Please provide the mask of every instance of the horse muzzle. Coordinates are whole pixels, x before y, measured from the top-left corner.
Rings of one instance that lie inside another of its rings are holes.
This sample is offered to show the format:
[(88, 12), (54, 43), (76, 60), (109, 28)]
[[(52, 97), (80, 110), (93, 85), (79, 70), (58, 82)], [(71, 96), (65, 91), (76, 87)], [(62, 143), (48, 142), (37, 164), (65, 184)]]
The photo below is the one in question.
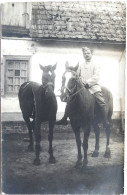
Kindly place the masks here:
[(66, 93), (62, 93), (60, 96), (61, 101), (64, 102), (68, 102), (70, 98), (68, 94)]

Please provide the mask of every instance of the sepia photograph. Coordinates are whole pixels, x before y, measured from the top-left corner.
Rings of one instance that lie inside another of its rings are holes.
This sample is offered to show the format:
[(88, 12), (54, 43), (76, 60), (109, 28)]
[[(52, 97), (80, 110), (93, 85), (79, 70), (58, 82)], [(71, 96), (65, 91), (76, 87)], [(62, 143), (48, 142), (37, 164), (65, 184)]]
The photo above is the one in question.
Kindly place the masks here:
[(11, 1), (2, 2), (0, 6), (1, 18), (1, 110), (1, 194), (85, 194), (125, 194), (125, 117), (125, 84), (126, 62), (126, 2), (121, 0), (117, 1), (90, 1), (86, 0), (82, 1), (53, 1), (42, 1), (23, 1), (19, 2)]

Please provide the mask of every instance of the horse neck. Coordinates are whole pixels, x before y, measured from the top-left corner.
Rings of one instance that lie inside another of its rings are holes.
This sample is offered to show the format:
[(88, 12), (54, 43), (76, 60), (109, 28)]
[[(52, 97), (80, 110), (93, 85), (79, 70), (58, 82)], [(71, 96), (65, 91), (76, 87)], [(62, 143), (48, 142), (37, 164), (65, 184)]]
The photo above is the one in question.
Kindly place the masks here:
[(77, 83), (77, 93), (79, 90), (79, 94), (78, 92), (77, 95), (80, 101), (81, 100), (82, 102), (82, 99), (84, 103), (86, 99), (87, 100), (90, 96), (90, 91), (89, 93), (88, 89), (86, 89), (84, 85), (82, 84), (84, 83), (78, 82)]
[(85, 91), (87, 89), (84, 87), (83, 83), (80, 82), (80, 81), (77, 81), (77, 91), (83, 88), (84, 88)]

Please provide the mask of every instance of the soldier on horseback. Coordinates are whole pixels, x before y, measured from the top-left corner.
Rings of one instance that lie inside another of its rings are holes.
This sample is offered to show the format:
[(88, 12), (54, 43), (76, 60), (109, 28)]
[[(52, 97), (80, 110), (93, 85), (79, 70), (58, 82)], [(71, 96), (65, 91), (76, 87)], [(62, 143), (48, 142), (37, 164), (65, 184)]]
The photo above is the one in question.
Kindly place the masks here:
[[(108, 125), (107, 117), (106, 116), (106, 112), (105, 101), (102, 94), (101, 90), (101, 86), (99, 85), (100, 75), (100, 67), (93, 61), (92, 57), (92, 53), (90, 49), (86, 47), (83, 47), (82, 49), (84, 60), (85, 58), (85, 62), (82, 63), (78, 69), (78, 74), (81, 79), (81, 80), (84, 85), (89, 91), (90, 93), (94, 95), (95, 98), (97, 103), (99, 106), (101, 112), (103, 116), (103, 118), (104, 124)], [(63, 118), (55, 123), (58, 125), (67, 125), (67, 120), (70, 106), (70, 102), (68, 102), (66, 106), (65, 112)]]

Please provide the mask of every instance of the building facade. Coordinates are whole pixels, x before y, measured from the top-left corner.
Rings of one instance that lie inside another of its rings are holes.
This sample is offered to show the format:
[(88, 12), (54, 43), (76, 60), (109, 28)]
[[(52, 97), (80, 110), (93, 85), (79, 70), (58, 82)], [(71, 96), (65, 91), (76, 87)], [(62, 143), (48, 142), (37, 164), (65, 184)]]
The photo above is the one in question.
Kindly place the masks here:
[[(55, 90), (55, 94), (58, 95), (61, 84), (61, 78), (64, 71), (66, 61), (68, 60), (70, 64), (75, 66), (78, 62), (82, 62), (83, 58), (81, 49), (84, 45), (90, 47), (93, 51), (94, 57), (100, 65), (101, 69), (101, 77), (100, 84), (105, 86), (110, 89), (113, 95), (114, 103), (114, 109), (113, 118), (120, 118), (124, 111), (124, 106), (125, 96), (124, 92), (125, 86), (125, 58), (126, 50), (125, 52), (126, 34), (126, 6), (124, 2), (111, 2), (107, 1), (99, 2), (89, 1), (66, 2), (50, 1), (52, 2), (6, 3), (1, 6), (2, 16), (2, 28), (1, 51), (1, 101), (2, 103), (1, 108), (3, 116), (7, 113), (9, 113), (11, 117), (14, 113), (21, 115), (18, 100), (18, 89), (22, 83), (28, 80), (35, 81), (41, 83), (41, 77), (42, 73), (39, 68), (39, 64), (45, 65), (57, 63)], [(65, 104), (60, 102), (60, 98), (57, 98), (58, 104), (58, 114), (64, 112)]]

